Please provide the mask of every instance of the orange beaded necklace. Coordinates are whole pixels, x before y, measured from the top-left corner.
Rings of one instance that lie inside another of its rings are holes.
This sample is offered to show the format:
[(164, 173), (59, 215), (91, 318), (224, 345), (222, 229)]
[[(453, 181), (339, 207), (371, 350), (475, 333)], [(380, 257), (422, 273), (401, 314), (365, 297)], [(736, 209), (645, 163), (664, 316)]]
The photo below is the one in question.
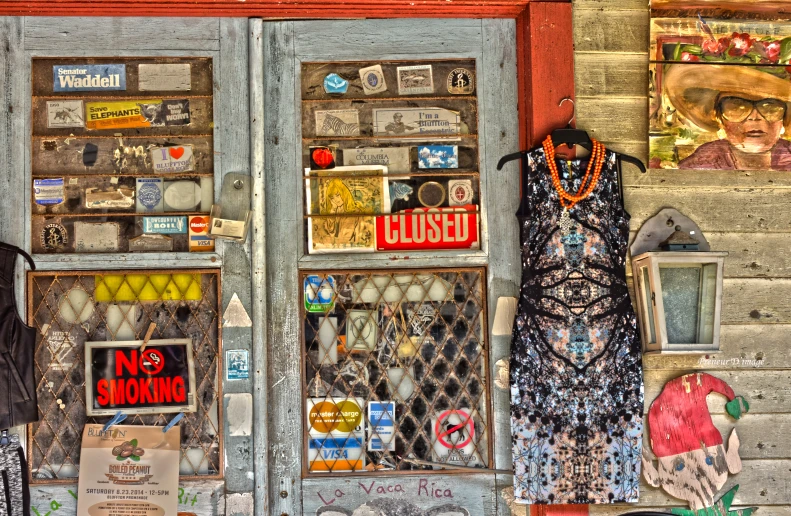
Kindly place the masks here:
[(560, 177), (555, 160), (555, 148), (550, 135), (542, 143), (547, 163), (551, 173), (552, 182), (559, 196), (560, 205), (564, 208), (564, 212), (572, 208), (580, 201), (589, 196), (596, 186), (600, 176), (605, 157), (605, 146), (596, 140), (591, 138), (592, 148), (586, 172), (580, 184), (579, 189), (576, 194), (571, 194), (564, 189), (561, 183)]

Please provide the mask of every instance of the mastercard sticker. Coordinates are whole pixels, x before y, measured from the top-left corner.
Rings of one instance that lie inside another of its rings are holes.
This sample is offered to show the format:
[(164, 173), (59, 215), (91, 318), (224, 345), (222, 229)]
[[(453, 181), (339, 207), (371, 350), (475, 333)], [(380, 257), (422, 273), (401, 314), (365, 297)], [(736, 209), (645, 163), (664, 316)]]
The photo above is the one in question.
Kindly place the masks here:
[(362, 398), (308, 398), (307, 403), (307, 422), (309, 427), (308, 468), (310, 472), (343, 472), (364, 470), (365, 465), (365, 425), (363, 408), (366, 404)]
[(214, 240), (208, 237), (209, 231), (209, 216), (193, 216), (189, 218), (189, 251), (214, 251), (215, 245)]

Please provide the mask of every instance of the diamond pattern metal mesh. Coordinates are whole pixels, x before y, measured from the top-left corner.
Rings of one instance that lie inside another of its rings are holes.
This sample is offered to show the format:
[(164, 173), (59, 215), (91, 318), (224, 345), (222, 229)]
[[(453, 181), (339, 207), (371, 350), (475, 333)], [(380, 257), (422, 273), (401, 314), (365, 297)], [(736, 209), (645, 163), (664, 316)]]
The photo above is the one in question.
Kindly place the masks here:
[(487, 369), (484, 268), (459, 270), (303, 272), (301, 278), (305, 293), (303, 318), (306, 473), (434, 469), (440, 467), (485, 468), (490, 466), (489, 398), (485, 373)]
[[(123, 340), (142, 340), (151, 322), (157, 323), (152, 339), (192, 338), (196, 379), (197, 411), (186, 415), (180, 422), (182, 451), (180, 469), (182, 477), (220, 477), (222, 472), (220, 357), (219, 272), (211, 270), (128, 272), (28, 272), (28, 323), (38, 330), (35, 357), (38, 403), (41, 421), (29, 426), (29, 460), (31, 483), (72, 482), (79, 475), (81, 437), (85, 423), (106, 423), (110, 417), (86, 417), (84, 345), (88, 341)], [(124, 424), (165, 425), (175, 414), (129, 415)]]

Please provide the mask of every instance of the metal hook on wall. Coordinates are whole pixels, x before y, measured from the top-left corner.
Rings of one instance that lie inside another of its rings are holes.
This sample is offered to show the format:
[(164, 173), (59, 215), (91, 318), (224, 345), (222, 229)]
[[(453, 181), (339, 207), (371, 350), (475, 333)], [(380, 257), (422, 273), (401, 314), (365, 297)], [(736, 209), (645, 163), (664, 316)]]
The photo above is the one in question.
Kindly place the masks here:
[(558, 107), (560, 107), (567, 101), (571, 102), (572, 104), (572, 116), (566, 125), (570, 127), (576, 116), (576, 110), (575, 101), (570, 97), (563, 97), (559, 102)]

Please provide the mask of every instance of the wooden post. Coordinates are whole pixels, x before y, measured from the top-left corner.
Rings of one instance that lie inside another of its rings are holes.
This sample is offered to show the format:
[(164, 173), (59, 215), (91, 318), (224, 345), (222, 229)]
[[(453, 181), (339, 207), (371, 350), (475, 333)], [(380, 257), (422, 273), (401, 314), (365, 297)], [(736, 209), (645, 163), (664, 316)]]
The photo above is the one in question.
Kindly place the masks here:
[(517, 17), (518, 91), (521, 149), (527, 149), (536, 146), (553, 129), (566, 126), (573, 113), (572, 104), (566, 103), (560, 108), (558, 103), (565, 97), (574, 99), (574, 79), (572, 13), (572, 4), (567, 2), (552, 2), (534, 1)]

